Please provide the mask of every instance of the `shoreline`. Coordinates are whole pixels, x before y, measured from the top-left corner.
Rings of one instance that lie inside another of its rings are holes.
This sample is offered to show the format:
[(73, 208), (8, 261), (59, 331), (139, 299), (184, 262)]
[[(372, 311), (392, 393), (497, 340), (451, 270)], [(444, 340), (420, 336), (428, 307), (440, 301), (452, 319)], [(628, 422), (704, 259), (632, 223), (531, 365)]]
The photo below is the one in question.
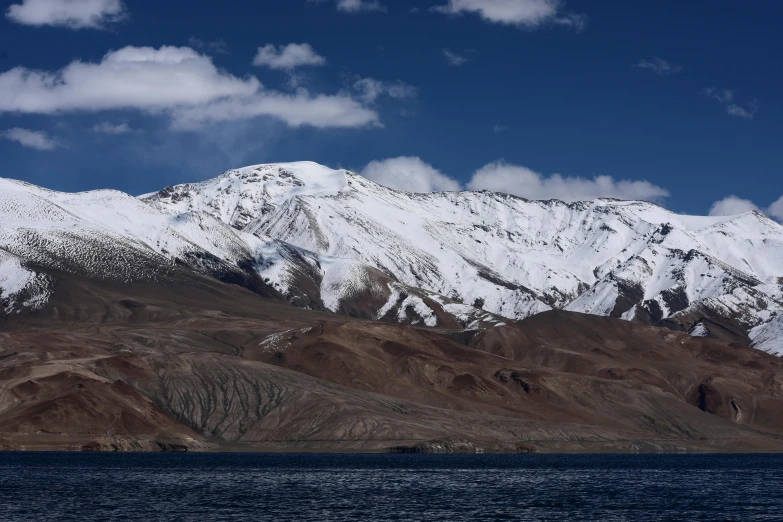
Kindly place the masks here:
[(29, 441), (12, 443), (6, 439), (0, 439), (0, 453), (114, 453), (137, 454), (172, 453), (210, 454), (295, 454), (370, 455), (388, 454), (459, 455), (686, 455), (746, 455), (751, 454), (766, 455), (783, 454), (783, 441), (767, 439), (768, 444), (758, 444), (762, 440), (756, 440), (754, 445), (748, 440), (718, 439), (714, 442), (727, 442), (731, 444), (709, 444), (704, 440), (686, 440), (581, 441), (577, 443), (558, 441), (538, 441), (534, 444), (522, 443), (518, 446), (479, 444), (459, 442), (407, 441), (411, 444), (390, 445), (356, 441), (332, 441), (328, 442), (284, 441), (275, 443), (243, 444), (210, 444), (186, 445), (184, 441), (126, 440), (77, 442), (63, 443)]

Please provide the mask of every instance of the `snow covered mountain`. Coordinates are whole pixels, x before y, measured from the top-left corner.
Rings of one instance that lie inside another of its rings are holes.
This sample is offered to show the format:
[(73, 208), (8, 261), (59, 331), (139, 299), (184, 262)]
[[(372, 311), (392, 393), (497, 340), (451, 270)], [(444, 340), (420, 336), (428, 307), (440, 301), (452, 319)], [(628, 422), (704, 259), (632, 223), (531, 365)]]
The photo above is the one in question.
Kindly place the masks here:
[(318, 254), (275, 239), (238, 230), (206, 212), (178, 212), (164, 211), (124, 193), (109, 190), (72, 194), (59, 193), (17, 181), (0, 179), (0, 314), (43, 308), (56, 288), (58, 274), (75, 274), (93, 279), (128, 282), (171, 280), (188, 271), (209, 275), (229, 283), (238, 284), (264, 296), (285, 298), (300, 306), (377, 319), (414, 324), (465, 326), (499, 323), (499, 319), (484, 311), (452, 303), (423, 290), (408, 287), (374, 268), (353, 260)]
[[(141, 198), (157, 209), (177, 215), (186, 212), (207, 213), (248, 234), (272, 238), (323, 255), (352, 260), (373, 267), (399, 281), (502, 316), (519, 319), (553, 308), (633, 319), (727, 339), (746, 341), (783, 311), (783, 227), (757, 212), (728, 217), (681, 216), (648, 202), (600, 199), (592, 202), (531, 201), (499, 193), (477, 192), (414, 194), (388, 189), (356, 174), (307, 162), (275, 165), (259, 165), (230, 171), (205, 183), (181, 185)], [(764, 349), (783, 354), (783, 344), (765, 342)]]
[(174, 278), (183, 270), (209, 275), (304, 307), (411, 324), (472, 327), (502, 324), (503, 318), (520, 319), (554, 308), (623, 318), (747, 344), (755, 341), (759, 349), (783, 355), (779, 333), (783, 307), (783, 227), (756, 212), (721, 218), (678, 215), (648, 202), (600, 199), (592, 202), (531, 201), (499, 193), (471, 192), (416, 194), (387, 189), (353, 173), (306, 162), (248, 167), (229, 171), (213, 180), (169, 188), (137, 198), (111, 190), (66, 195), (10, 180), (0, 180), (0, 313), (43, 307), (56, 287), (58, 274), (71, 273), (123, 281)]

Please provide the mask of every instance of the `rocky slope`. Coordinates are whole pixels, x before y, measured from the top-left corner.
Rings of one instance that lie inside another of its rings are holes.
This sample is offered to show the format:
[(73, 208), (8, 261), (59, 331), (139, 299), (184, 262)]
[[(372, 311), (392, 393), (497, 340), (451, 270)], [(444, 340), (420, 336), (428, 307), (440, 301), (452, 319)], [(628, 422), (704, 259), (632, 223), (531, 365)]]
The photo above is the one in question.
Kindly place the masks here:
[[(604, 200), (568, 204), (560, 201), (531, 201), (503, 194), (480, 192), (413, 194), (384, 188), (354, 173), (304, 162), (278, 165), (259, 165), (231, 171), (204, 183), (177, 186), (140, 198), (156, 209), (174, 216), (192, 213), (207, 214), (248, 235), (274, 239), (318, 255), (352, 262), (375, 268), (398, 283), (437, 294), (428, 303), (407, 307), (423, 312), (437, 300), (443, 308), (476, 307), (504, 317), (520, 319), (555, 308), (633, 320), (724, 340), (752, 344), (783, 311), (783, 227), (755, 211), (731, 217), (682, 216), (647, 202)], [(783, 354), (783, 341), (767, 336), (756, 344), (770, 353)], [(296, 293), (296, 284), (278, 273), (271, 278), (287, 292)], [(340, 288), (341, 282), (353, 280), (340, 274), (334, 287)], [(432, 315), (428, 324), (438, 322)]]
[(620, 320), (558, 311), (488, 329), (460, 330), (405, 326), (303, 310), (191, 272), (175, 274), (155, 283), (99, 280), (61, 272), (52, 275), (52, 296), (41, 308), (7, 315), (0, 333), (0, 449), (132, 450), (357, 451), (646, 452), (708, 451), (712, 452), (783, 451), (783, 361), (758, 350)]

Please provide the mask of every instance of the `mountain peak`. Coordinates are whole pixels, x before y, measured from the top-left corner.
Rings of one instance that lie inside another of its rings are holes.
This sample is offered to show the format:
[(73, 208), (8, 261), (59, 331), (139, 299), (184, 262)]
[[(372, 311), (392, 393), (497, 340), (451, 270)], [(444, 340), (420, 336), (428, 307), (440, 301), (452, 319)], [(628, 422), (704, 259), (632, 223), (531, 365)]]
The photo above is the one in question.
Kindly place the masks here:
[(230, 170), (215, 178), (199, 183), (171, 186), (159, 192), (142, 196), (142, 200), (160, 209), (173, 213), (181, 213), (199, 211), (208, 213), (237, 228), (243, 228), (258, 215), (266, 213), (288, 200), (298, 196), (334, 196), (346, 189), (348, 183), (346, 170), (334, 170), (313, 162), (291, 162), (293, 163), (261, 164)]

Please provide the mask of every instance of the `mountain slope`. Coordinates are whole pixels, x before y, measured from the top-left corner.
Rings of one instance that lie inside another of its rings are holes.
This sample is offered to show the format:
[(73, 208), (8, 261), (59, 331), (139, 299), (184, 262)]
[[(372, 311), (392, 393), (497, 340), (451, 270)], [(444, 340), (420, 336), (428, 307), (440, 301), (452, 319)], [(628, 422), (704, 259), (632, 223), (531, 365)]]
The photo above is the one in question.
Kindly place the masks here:
[(384, 319), (398, 322), (456, 326), (500, 321), (486, 312), (473, 309), (454, 314), (444, 310), (449, 301), (400, 283), (394, 277), (356, 261), (318, 254), (282, 241), (240, 231), (210, 214), (198, 211), (164, 212), (138, 199), (116, 191), (98, 191), (75, 194), (58, 193), (16, 181), (0, 179), (0, 305), (5, 313), (41, 308), (51, 296), (56, 273), (76, 274), (100, 280), (128, 282), (137, 281), (159, 282), (178, 279), (183, 273), (191, 271), (243, 286), (264, 297), (285, 298), (301, 307), (326, 310), (375, 319)]
[(190, 272), (158, 283), (105, 281), (69, 274), (59, 275), (52, 297), (39, 311), (10, 315), (7, 328), (0, 332), (0, 449), (140, 450), (341, 451), (662, 452), (779, 452), (783, 447), (783, 361), (753, 349), (614, 319), (564, 312), (547, 312), (521, 322), (474, 332), (415, 327), (356, 319), (306, 310), (259, 297), (245, 289)]
[[(555, 308), (623, 318), (748, 343), (750, 331), (773, 320), (783, 312), (783, 227), (756, 212), (727, 217), (681, 216), (650, 203), (601, 199), (591, 202), (531, 201), (499, 193), (477, 192), (414, 194), (388, 189), (350, 172), (304, 162), (274, 165), (260, 165), (229, 171), (214, 180), (169, 188), (141, 199), (157, 209), (175, 215), (187, 212), (208, 213), (239, 230), (265, 239), (270, 237), (317, 254), (354, 261), (372, 267), (406, 285), (422, 289), (504, 317), (520, 319)], [(783, 355), (783, 342), (764, 342), (764, 350)]]

